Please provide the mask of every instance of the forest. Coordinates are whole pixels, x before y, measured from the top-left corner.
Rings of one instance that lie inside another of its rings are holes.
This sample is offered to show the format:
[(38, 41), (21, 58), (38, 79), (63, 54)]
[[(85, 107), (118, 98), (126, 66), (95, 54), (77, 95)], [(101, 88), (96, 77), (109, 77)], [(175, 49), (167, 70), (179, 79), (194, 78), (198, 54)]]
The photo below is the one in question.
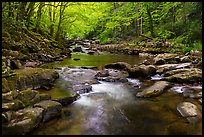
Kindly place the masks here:
[(3, 135), (46, 135), (50, 134), (57, 135), (63, 134), (68, 135), (123, 134), (127, 135), (132, 134), (143, 135), (158, 134), (167, 135), (171, 134), (182, 135), (202, 134), (202, 2), (2, 2), (2, 125)]

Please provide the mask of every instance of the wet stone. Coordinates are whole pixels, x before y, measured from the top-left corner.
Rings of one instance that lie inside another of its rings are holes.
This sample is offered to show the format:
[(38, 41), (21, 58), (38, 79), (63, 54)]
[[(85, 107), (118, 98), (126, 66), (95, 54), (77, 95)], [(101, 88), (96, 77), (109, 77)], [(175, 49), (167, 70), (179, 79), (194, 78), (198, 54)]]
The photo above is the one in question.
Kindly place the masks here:
[(43, 101), (42, 101), (36, 104), (34, 104), (34, 107), (39, 107), (44, 109), (43, 114), (43, 120), (41, 121), (45, 122), (49, 121), (49, 120), (61, 115), (62, 105), (58, 102), (49, 100), (45, 100)]
[(180, 103), (177, 107), (177, 109), (183, 117), (187, 118), (187, 120), (191, 123), (196, 123), (200, 121), (202, 116), (201, 112), (200, 111), (195, 104), (194, 104), (190, 102), (184, 102)]

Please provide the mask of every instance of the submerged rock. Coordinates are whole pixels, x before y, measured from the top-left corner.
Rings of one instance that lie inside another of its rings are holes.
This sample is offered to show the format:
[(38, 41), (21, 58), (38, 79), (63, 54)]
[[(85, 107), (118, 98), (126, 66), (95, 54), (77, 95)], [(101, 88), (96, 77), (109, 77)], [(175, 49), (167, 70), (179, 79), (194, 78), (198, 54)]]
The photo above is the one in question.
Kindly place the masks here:
[(159, 81), (157, 82), (153, 85), (145, 89), (141, 92), (138, 92), (136, 96), (139, 97), (152, 97), (157, 96), (163, 93), (167, 87), (168, 88), (170, 85), (170, 83), (166, 81)]
[(180, 103), (177, 107), (177, 109), (183, 117), (187, 118), (187, 120), (191, 123), (195, 123), (200, 121), (202, 116), (201, 112), (200, 111), (197, 107), (197, 106), (190, 102), (184, 102)]

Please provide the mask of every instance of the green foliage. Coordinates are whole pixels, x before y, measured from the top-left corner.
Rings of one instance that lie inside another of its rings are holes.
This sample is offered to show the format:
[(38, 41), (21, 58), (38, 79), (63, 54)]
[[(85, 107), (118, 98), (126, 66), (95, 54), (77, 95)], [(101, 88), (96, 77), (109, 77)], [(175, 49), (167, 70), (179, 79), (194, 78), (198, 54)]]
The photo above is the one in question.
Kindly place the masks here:
[[(127, 37), (132, 37), (137, 38), (140, 34), (142, 26), (142, 33), (148, 36), (155, 35), (154, 41), (157, 41), (161, 39), (170, 39), (174, 42), (189, 45), (189, 47), (183, 47), (185, 52), (192, 48), (201, 49), (199, 41), (202, 39), (202, 3), (198, 2), (45, 2), (45, 4), (42, 8), (40, 15), (39, 31), (38, 32), (48, 37), (51, 35), (51, 25), (53, 28), (52, 38), (56, 36), (58, 31), (60, 37), (98, 39), (104, 44), (112, 42), (118, 42), (121, 40), (127, 40)], [(34, 9), (29, 21), (27, 21), (29, 8), (30, 2), (26, 2), (25, 13), (18, 12), (23, 2), (4, 2), (3, 5), (5, 5), (2, 11), (2, 35), (5, 37), (10, 37), (10, 35), (19, 35), (18, 33), (22, 32), (23, 28), (27, 28), (29, 30), (35, 30), (38, 22), (39, 13), (39, 9), (43, 2), (35, 2)], [(20, 15), (25, 15), (21, 20), (19, 19)], [(62, 14), (62, 8), (61, 4), (65, 6)]]
[(161, 37), (163, 39), (169, 39), (175, 36), (175, 33), (172, 32), (167, 30), (163, 30), (165, 31), (160, 31), (162, 32), (158, 33), (159, 37)]

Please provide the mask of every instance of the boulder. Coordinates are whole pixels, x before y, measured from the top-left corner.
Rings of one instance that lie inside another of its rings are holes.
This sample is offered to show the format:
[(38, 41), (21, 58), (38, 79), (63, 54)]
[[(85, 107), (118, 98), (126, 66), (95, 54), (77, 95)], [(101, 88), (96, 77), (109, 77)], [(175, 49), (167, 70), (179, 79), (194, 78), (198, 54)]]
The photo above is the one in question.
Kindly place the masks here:
[(196, 123), (200, 121), (202, 116), (201, 112), (200, 111), (195, 104), (194, 104), (190, 102), (184, 102), (180, 103), (177, 107), (177, 109), (183, 117), (187, 118), (187, 120), (191, 123)]
[(164, 76), (163, 80), (165, 80), (176, 83), (192, 83), (190, 84), (197, 82), (197, 83), (201, 83), (202, 81), (202, 70), (197, 68), (191, 68), (187, 69), (182, 69), (172, 70), (165, 73)]
[(183, 93), (182, 93), (184, 97), (195, 98), (202, 98), (202, 88), (187, 87), (186, 87), (183, 88)]
[(154, 65), (161, 65), (167, 63), (177, 63), (179, 61), (178, 58), (178, 54), (166, 53), (162, 54), (158, 54), (153, 60), (154, 60)]
[(73, 52), (83, 52), (81, 47), (75, 47), (73, 50)]
[(145, 78), (149, 78), (151, 76), (156, 74), (156, 67), (153, 65), (141, 65), (139, 66), (135, 66), (128, 70), (129, 76), (132, 77), (136, 78), (140, 77)]
[(61, 103), (62, 106), (66, 106), (74, 102), (75, 100), (76, 102), (76, 100), (80, 95), (76, 93), (74, 94), (73, 94), (69, 96), (64, 97), (60, 97), (56, 99), (53, 99), (53, 100), (58, 102)]
[[(14, 70), (15, 74), (14, 76), (8, 77), (4, 79), (3, 80), (2, 78), (3, 82), (2, 88), (3, 92), (7, 92), (13, 90), (20, 90), (18, 91), (24, 90), (28, 88), (35, 89), (42, 88), (51, 87), (53, 82), (55, 81), (55, 79), (59, 77), (58, 73), (55, 71), (51, 69), (34, 68), (26, 67), (24, 69)], [(9, 90), (8, 88), (9, 86)]]
[(5, 135), (24, 135), (28, 133), (38, 126), (39, 126), (41, 119), (42, 121), (43, 109), (41, 108), (36, 107), (34, 108), (28, 108), (22, 109), (16, 112), (13, 117), (11, 121), (2, 125), (2, 134)]
[(49, 100), (45, 100), (43, 101), (42, 101), (36, 104), (34, 104), (34, 107), (39, 107), (44, 109), (43, 114), (42, 122), (46, 122), (50, 120), (51, 119), (52, 119), (61, 115), (62, 105), (58, 102)]
[(191, 62), (191, 58), (190, 60), (189, 56), (182, 56), (184, 57), (180, 58), (181, 62), (180, 60), (181, 63)]
[(155, 66), (157, 67), (157, 73), (161, 74), (166, 72), (167, 71), (178, 69), (183, 68), (190, 68), (192, 65), (192, 63), (182, 63), (178, 64), (167, 64)]
[(99, 75), (95, 75), (97, 80), (109, 82), (125, 82), (129, 81), (127, 79), (128, 73), (126, 71), (118, 70), (110, 69), (105, 70), (102, 72), (105, 74), (100, 73), (96, 73)]
[(108, 70), (102, 70), (98, 72), (95, 76), (96, 77), (105, 77), (109, 76), (109, 74)]
[(131, 67), (131, 65), (127, 63), (123, 62), (115, 62), (117, 63), (113, 63), (105, 65), (105, 68), (112, 69), (126, 70), (129, 70)]
[(157, 82), (151, 86), (145, 89), (141, 92), (138, 92), (136, 96), (139, 97), (153, 97), (157, 96), (161, 94), (165, 91), (165, 89), (169, 88), (170, 84), (169, 82), (165, 81), (159, 81)]
[(2, 102), (5, 103), (6, 103), (13, 100), (18, 96), (18, 92), (15, 90), (5, 93), (2, 93)]
[(27, 89), (28, 90), (19, 91), (19, 93), (17, 97), (18, 100), (22, 101), (25, 106), (27, 107), (28, 106), (32, 106), (34, 104), (39, 102), (40, 100), (39, 92), (35, 90)]
[(15, 99), (6, 103), (2, 103), (2, 111), (16, 110), (24, 108), (25, 106), (22, 101), (18, 100), (19, 99)]

